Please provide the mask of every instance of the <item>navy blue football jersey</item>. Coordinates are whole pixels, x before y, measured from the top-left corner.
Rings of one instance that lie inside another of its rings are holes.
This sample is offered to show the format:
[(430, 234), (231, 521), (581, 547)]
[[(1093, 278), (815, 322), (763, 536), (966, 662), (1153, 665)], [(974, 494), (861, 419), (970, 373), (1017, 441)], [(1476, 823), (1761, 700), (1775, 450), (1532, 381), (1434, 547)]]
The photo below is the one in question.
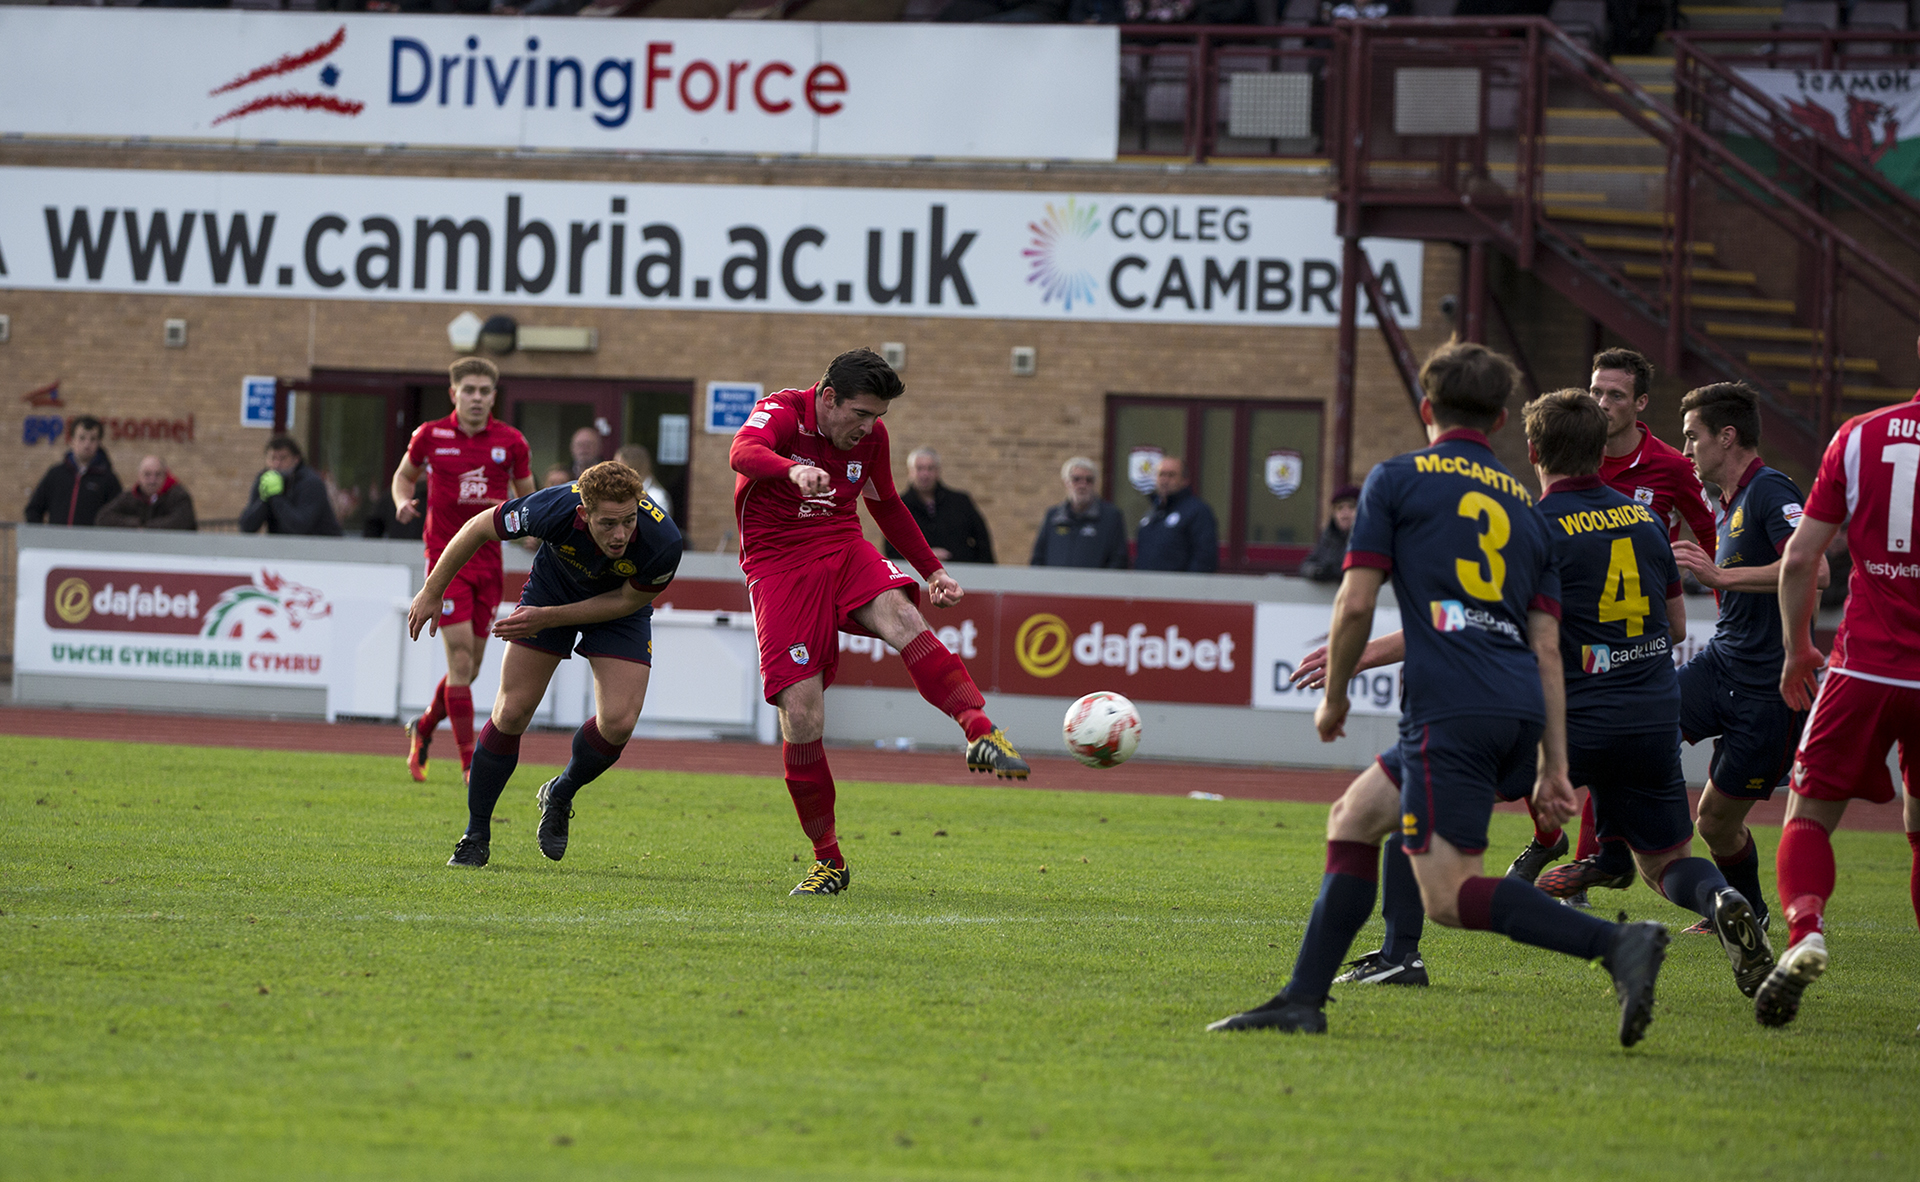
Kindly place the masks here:
[(1553, 542), (1561, 588), (1560, 646), (1565, 675), (1569, 742), (1584, 745), (1608, 736), (1676, 730), (1681, 691), (1672, 658), (1667, 599), (1681, 594), (1680, 576), (1668, 541), (1668, 526), (1645, 507), (1611, 489), (1596, 475), (1559, 480), (1538, 504)]
[(524, 601), (548, 606), (592, 598), (628, 582), (640, 591), (658, 593), (671, 583), (682, 555), (683, 539), (673, 520), (644, 497), (639, 500), (637, 526), (622, 555), (616, 558), (603, 554), (591, 537), (577, 484), (542, 489), (499, 506), (494, 510), (494, 529), (504, 540), (532, 536), (544, 542), (535, 556)]
[[(1792, 480), (1756, 458), (1743, 476), (1730, 502), (1723, 504), (1718, 519), (1716, 564), (1721, 568), (1766, 566), (1777, 561), (1787, 540), (1802, 519), (1802, 495)], [(1720, 594), (1718, 626), (1707, 650), (1720, 662), (1732, 685), (1747, 692), (1776, 697), (1784, 652), (1779, 604), (1777, 593), (1724, 591)]]
[(1544, 721), (1544, 702), (1527, 628), (1528, 610), (1559, 612), (1560, 589), (1545, 520), (1535, 511), (1530, 494), (1497, 460), (1481, 433), (1457, 428), (1441, 435), (1430, 448), (1396, 457), (1374, 467), (1363, 487), (1345, 565), (1389, 570), (1401, 613), (1407, 648), (1403, 679), (1403, 725), (1415, 726), (1465, 714)]

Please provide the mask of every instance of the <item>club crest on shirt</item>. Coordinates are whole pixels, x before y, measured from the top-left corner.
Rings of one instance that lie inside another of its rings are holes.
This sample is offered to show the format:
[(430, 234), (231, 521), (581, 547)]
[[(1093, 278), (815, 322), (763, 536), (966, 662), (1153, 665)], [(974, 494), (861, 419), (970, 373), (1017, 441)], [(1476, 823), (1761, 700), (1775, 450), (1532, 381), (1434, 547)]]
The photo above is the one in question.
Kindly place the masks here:
[(1728, 526), (1729, 534), (1732, 538), (1739, 536), (1744, 528), (1744, 505), (1734, 508)]
[(807, 647), (804, 643), (796, 643), (788, 648), (789, 657), (797, 664), (806, 665), (810, 659)]
[(1636, 487), (1633, 494), (1633, 499), (1638, 503), (1644, 506), (1651, 506), (1655, 501), (1655, 491), (1645, 487)]
[(611, 568), (614, 573), (622, 577), (630, 577), (636, 573), (637, 569), (633, 562), (622, 559), (613, 563)]
[(507, 450), (503, 447), (493, 447), (490, 453), (492, 462), (505, 464), (507, 457)]
[(863, 470), (863, 463), (859, 461), (849, 461), (846, 466), (847, 479), (851, 482), (858, 483), (861, 479)]

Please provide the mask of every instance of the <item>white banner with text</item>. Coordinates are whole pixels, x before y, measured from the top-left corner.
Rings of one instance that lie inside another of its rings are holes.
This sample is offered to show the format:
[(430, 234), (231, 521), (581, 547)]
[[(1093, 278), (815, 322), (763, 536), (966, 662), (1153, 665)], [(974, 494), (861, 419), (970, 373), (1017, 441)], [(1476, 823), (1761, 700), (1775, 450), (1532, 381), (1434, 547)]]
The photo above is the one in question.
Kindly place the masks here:
[(338, 713), (389, 718), (394, 712), (410, 572), (406, 566), (55, 550), (24, 547), (19, 552), (14, 647), (15, 669), (26, 672), (112, 678), (325, 688), (329, 720)]
[[(0, 168), (0, 288), (508, 304), (535, 307), (626, 307), (1330, 328), (1338, 322), (1341, 251), (1331, 202), (1318, 198), (642, 184), (173, 171)], [(1420, 325), (1423, 246), (1410, 240), (1367, 240), (1385, 300), (1405, 328)]]
[(568, 19), (14, 7), (0, 7), (0, 135), (650, 152), (714, 152), (786, 155), (1113, 160), (1118, 137), (1118, 31), (1112, 27)]

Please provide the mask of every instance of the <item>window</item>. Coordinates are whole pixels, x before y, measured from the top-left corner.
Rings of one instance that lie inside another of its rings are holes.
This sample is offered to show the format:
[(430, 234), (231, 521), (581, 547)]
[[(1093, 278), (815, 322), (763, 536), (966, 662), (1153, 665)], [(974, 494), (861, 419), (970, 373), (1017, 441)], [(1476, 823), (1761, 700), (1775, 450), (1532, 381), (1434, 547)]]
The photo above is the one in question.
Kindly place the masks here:
[(1108, 397), (1104, 493), (1120, 508), (1132, 539), (1149, 510), (1155, 470), (1162, 455), (1185, 459), (1192, 490), (1213, 509), (1220, 526), (1220, 571), (1250, 573), (1292, 571), (1315, 544), (1320, 523), (1322, 405), (1317, 402), (1277, 402), (1122, 395)]

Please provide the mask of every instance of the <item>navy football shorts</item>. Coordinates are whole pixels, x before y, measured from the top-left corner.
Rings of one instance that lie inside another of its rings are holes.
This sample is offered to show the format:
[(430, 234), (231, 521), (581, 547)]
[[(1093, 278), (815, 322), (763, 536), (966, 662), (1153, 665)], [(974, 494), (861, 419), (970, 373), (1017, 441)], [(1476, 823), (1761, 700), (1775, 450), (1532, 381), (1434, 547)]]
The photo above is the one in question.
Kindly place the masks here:
[(1715, 738), (1709, 777), (1714, 788), (1730, 798), (1755, 801), (1768, 799), (1776, 787), (1786, 782), (1807, 714), (1790, 709), (1777, 694), (1762, 696), (1730, 686), (1719, 664), (1703, 653), (1678, 671), (1682, 693), (1680, 728), (1687, 743)]
[(1580, 743), (1569, 737), (1569, 776), (1574, 787), (1590, 789), (1594, 802), (1597, 837), (1602, 841), (1622, 840), (1635, 852), (1646, 854), (1664, 853), (1687, 842), (1694, 832), (1681, 764), (1679, 735), (1674, 730), (1628, 735), (1592, 736)]
[(1437, 833), (1462, 852), (1475, 853), (1487, 848), (1489, 820), (1496, 801), (1522, 800), (1531, 794), (1535, 781), (1537, 746), (1544, 726), (1538, 721), (1511, 718), (1472, 716), (1449, 719), (1417, 727), (1402, 725), (1399, 752), (1402, 769), (1403, 843), (1408, 854), (1423, 854), (1430, 848), (1430, 836)]
[(1397, 790), (1401, 787), (1403, 780), (1403, 772), (1398, 744), (1385, 750), (1376, 757), (1376, 761)]
[(569, 659), (574, 651), (585, 657), (608, 657), (651, 666), (651, 624), (652, 606), (648, 605), (637, 612), (609, 621), (575, 627), (547, 628), (529, 637), (511, 642)]

